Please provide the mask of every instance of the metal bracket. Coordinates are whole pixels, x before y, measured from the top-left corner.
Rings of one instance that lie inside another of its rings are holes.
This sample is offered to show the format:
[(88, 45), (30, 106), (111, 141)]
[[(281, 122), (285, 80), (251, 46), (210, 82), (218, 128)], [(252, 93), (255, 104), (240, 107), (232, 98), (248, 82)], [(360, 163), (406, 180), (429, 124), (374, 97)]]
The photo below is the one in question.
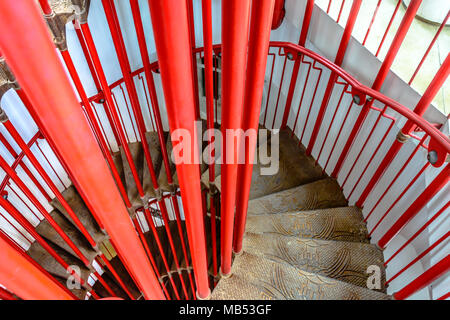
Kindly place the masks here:
[(445, 149), (438, 143), (433, 139), (430, 139), (428, 146), (428, 153), (427, 158), (430, 163), (435, 167), (441, 167), (445, 162), (449, 160), (449, 155)]
[(364, 93), (358, 90), (353, 87), (352, 88), (351, 92), (353, 97), (353, 102), (358, 105), (363, 105), (366, 103), (367, 97)]
[(397, 140), (398, 141), (403, 144), (407, 142), (411, 137), (407, 134), (405, 134), (400, 130), (398, 133), (396, 138)]

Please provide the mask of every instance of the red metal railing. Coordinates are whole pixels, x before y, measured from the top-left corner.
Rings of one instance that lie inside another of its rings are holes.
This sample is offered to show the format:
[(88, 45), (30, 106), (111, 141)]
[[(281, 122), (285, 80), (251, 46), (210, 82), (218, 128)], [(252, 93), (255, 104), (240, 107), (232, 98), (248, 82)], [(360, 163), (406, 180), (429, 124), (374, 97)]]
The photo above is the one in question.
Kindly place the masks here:
[[(316, 115), (320, 110), (320, 103), (314, 103), (315, 97), (322, 92), (326, 92), (328, 78), (336, 77), (332, 92), (332, 97), (326, 106), (324, 119), (320, 127), (317, 139), (311, 150), (312, 154), (327, 173), (332, 173), (335, 169), (336, 161), (341, 154), (340, 148), (348, 141), (352, 125), (365, 102), (370, 101), (369, 115), (361, 124), (362, 129), (355, 141), (349, 156), (344, 162), (337, 178), (350, 202), (358, 200), (368, 183), (374, 181), (377, 168), (389, 173), (384, 175), (377, 188), (371, 188), (363, 211), (372, 239), (384, 249), (391, 241), (396, 240), (392, 248), (401, 247), (386, 263), (395, 265), (388, 270), (396, 270), (390, 282), (401, 275), (407, 274), (414, 278), (413, 273), (408, 273), (411, 267), (432, 251), (442, 248), (442, 244), (448, 235), (444, 236), (410, 261), (398, 260), (399, 253), (407, 251), (405, 248), (412, 245), (420, 233), (424, 232), (434, 220), (448, 209), (448, 202), (443, 195), (448, 188), (449, 169), (444, 160), (450, 150), (450, 139), (424, 120), (419, 113), (415, 113), (376, 91), (361, 84), (339, 67), (309, 50), (296, 45), (284, 43), (271, 43), (270, 55), (274, 55), (275, 67), (269, 63), (266, 79), (275, 79), (272, 70), (284, 72), (288, 69), (292, 70), (295, 62), (288, 60), (289, 65), (285, 67), (285, 57), (289, 54), (301, 59), (300, 72), (306, 75), (303, 81), (297, 81), (294, 100), (289, 115), (287, 124), (299, 138), (302, 145), (308, 145), (314, 128), (320, 122), (310, 121), (298, 121), (301, 119), (318, 119)], [(412, 133), (409, 128), (410, 139), (400, 144), (404, 160), (390, 157), (390, 161), (380, 166), (381, 159), (389, 156), (389, 145), (396, 144), (397, 134), (405, 122), (411, 128), (419, 128)], [(271, 84), (272, 92), (264, 99), (277, 102), (280, 94), (287, 94), (286, 90), (289, 76), (281, 74)], [(272, 126), (274, 122), (282, 126), (280, 120), (282, 113), (271, 113), (276, 107), (275, 103), (273, 108), (261, 114), (261, 121), (267, 126)], [(431, 205), (439, 208), (432, 221), (418, 226), (424, 206)], [(406, 239), (404, 245), (396, 235), (406, 227), (410, 230), (416, 228), (416, 234)], [(433, 83), (442, 83), (448, 75), (449, 68), (444, 62)], [(429, 175), (434, 176), (433, 181), (422, 191), (417, 182), (422, 181)], [(428, 106), (432, 97), (432, 93), (424, 95), (419, 105)], [(437, 92), (440, 84), (431, 84), (430, 88)]]

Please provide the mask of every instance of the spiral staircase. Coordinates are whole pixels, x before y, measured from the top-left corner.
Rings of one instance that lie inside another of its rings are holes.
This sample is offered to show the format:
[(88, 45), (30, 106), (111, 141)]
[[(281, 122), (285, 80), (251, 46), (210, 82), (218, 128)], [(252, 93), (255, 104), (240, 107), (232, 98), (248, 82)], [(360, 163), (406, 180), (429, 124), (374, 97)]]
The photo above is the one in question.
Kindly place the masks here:
[[(333, 299), (389, 299), (384, 288), (385, 279), (382, 252), (374, 245), (369, 243), (367, 231), (360, 209), (349, 206), (337, 182), (325, 175), (313, 158), (305, 155), (304, 150), (289, 130), (279, 132), (279, 172), (272, 176), (260, 176), (261, 163), (254, 166), (251, 194), (243, 252), (234, 258), (232, 277), (227, 278), (213, 277), (211, 238), (207, 244), (211, 282), (218, 282), (212, 294), (212, 299), (304, 299), (308, 300)], [(171, 220), (168, 226), (172, 235), (180, 268), (176, 267), (169, 243), (165, 226), (156, 227), (156, 235), (149, 230), (144, 235), (151, 252), (158, 252), (155, 236), (160, 239), (168, 265), (166, 266), (160, 255), (154, 255), (160, 283), (165, 286), (171, 299), (176, 299), (175, 290), (185, 299), (192, 299), (195, 295), (188, 284), (186, 288), (187, 296), (182, 295), (181, 278), (187, 285), (192, 269), (183, 257), (181, 237), (187, 240), (184, 224), (182, 220), (182, 233), (178, 232), (176, 220)], [(118, 257), (107, 237), (101, 230), (74, 186), (70, 186), (62, 194), (88, 230), (135, 299), (141, 298), (140, 292)], [(80, 266), (81, 276), (86, 282), (91, 272), (87, 269), (45, 219), (35, 228), (70, 265)], [(91, 262), (97, 257), (60, 203), (55, 200), (51, 202), (55, 209), (50, 214)], [(55, 261), (36, 241), (26, 253), (65, 285), (71, 275)], [(114, 154), (114, 159), (130, 198), (137, 207), (142, 206), (123, 151)], [(129, 144), (134, 161), (147, 194), (150, 198), (155, 198), (155, 191), (151, 185), (142, 150), (141, 142)], [(158, 174), (158, 183), (165, 192), (170, 191), (165, 170), (161, 170), (162, 158), (155, 132), (147, 132), (147, 139)], [(126, 299), (130, 298), (110, 270), (101, 276), (113, 292), (119, 297)], [(368, 289), (369, 266), (378, 266), (381, 271), (379, 282), (382, 286), (377, 290)], [(108, 292), (99, 281), (92, 288), (101, 296), (109, 296)], [(86, 298), (86, 289), (72, 289), (73, 293), (81, 299)], [(203, 168), (203, 188), (209, 187), (207, 168)], [(220, 192), (220, 170), (218, 165), (216, 183)], [(152, 213), (154, 218), (161, 219), (159, 211), (155, 209)], [(207, 231), (210, 224), (209, 216), (205, 215), (205, 222)], [(170, 286), (169, 275), (172, 279), (175, 287)], [(170, 138), (166, 146), (171, 149)], [(220, 227), (220, 215), (216, 222)]]

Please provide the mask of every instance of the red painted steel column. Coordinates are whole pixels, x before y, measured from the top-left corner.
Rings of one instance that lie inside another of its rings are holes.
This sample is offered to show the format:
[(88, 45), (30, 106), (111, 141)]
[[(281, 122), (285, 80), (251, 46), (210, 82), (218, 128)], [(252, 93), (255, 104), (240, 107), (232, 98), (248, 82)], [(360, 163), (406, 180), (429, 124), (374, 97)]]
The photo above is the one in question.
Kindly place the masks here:
[[(250, 0), (222, 0), (222, 30), (227, 31), (222, 33), (222, 104), (221, 127), (223, 144), (221, 178), (221, 275), (229, 276), (231, 271), (232, 253), (233, 232), (236, 198), (238, 165), (237, 161), (240, 144), (240, 138), (233, 135), (237, 130), (241, 129), (244, 106), (244, 96), (248, 41), (248, 35), (250, 4)], [(227, 132), (231, 133), (231, 139), (227, 139)]]
[[(318, 113), (315, 125), (310, 138), (306, 152), (307, 155), (310, 155), (314, 146), (318, 134), (322, 124), (323, 118), (333, 90), (336, 81), (338, 77), (337, 74), (332, 72), (329, 79), (324, 95), (321, 106)], [(338, 51), (335, 60), (335, 64), (339, 66), (342, 64), (351, 35), (361, 6), (362, 0), (354, 0), (352, 6), (342, 37)]]
[(417, 198), (401, 216), (397, 220), (386, 233), (378, 242), (379, 248), (385, 248), (388, 244), (403, 228), (411, 219), (415, 217), (418, 212), (449, 182), (450, 178), (450, 164), (447, 164), (433, 181)]
[(285, 6), (285, 0), (275, 0), (275, 2), (273, 14), (273, 18), (271, 18), (271, 29), (274, 30), (280, 27), (282, 23), (286, 13)]
[[(393, 62), (408, 31), (410, 26), (413, 21), (417, 11), (419, 8), (422, 0), (412, 0), (407, 9), (387, 54), (382, 64), (375, 80), (371, 88), (377, 91), (381, 89), (383, 83), (389, 72)], [(352, 146), (354, 140), (359, 132), (360, 129), (370, 110), (373, 100), (367, 100), (362, 108), (344, 147), (333, 171), (331, 177), (336, 178)]]
[(410, 283), (405, 287), (399, 291), (393, 294), (396, 300), (402, 300), (406, 299), (412, 295), (426, 286), (431, 284), (434, 281), (447, 273), (450, 269), (450, 255), (448, 255), (441, 260)]
[(1, 287), (0, 288), (0, 300), (17, 300), (17, 299), (12, 293), (5, 289)]
[[(431, 82), (423, 95), (415, 107), (414, 112), (422, 116), (430, 105), (436, 95), (447, 79), (450, 73), (450, 54), (448, 54), (445, 60)], [(392, 161), (396, 156), (401, 148), (403, 143), (396, 139), (377, 169), (356, 203), (357, 207), (362, 207), (366, 199), (378, 182), (381, 177)], [(406, 138), (414, 127), (414, 123), (408, 120), (401, 130), (401, 134)]]
[[(59, 154), (70, 167), (74, 179), (84, 194), (89, 197), (89, 201), (110, 236), (117, 245), (118, 251), (140, 286), (146, 298), (165, 299), (135, 231), (122, 200), (88, 123), (82, 112), (72, 87), (63, 68), (36, 3), (32, 1), (5, 0), (0, 2), (0, 47), (9, 65), (32, 103), (34, 110), (56, 147)], [(27, 16), (23, 19), (16, 19), (21, 16)]]
[(50, 278), (30, 262), (12, 247), (0, 236), (0, 250), (2, 259), (0, 265), (0, 282), (23, 299), (36, 300), (73, 300), (73, 298)]
[[(197, 134), (193, 85), (193, 75), (191, 50), (189, 40), (189, 29), (186, 0), (148, 0), (154, 32), (163, 88), (166, 101), (166, 105), (172, 137), (175, 130), (180, 129), (190, 134), (190, 141), (181, 141), (177, 139), (172, 139), (175, 149), (180, 142), (185, 146), (190, 143), (191, 159), (199, 154), (199, 147), (197, 143)], [(210, 294), (208, 279), (208, 274), (205, 233), (202, 206), (199, 165), (192, 161), (188, 163), (177, 163), (176, 165), (185, 215), (189, 242), (197, 288), (197, 297), (201, 299), (209, 298)]]
[(242, 126), (244, 131), (251, 130), (250, 136), (248, 141), (242, 141), (244, 145), (245, 159), (245, 164), (240, 164), (238, 170), (239, 182), (236, 203), (236, 211), (233, 249), (235, 253), (241, 252), (243, 236), (244, 235), (251, 184), (253, 164), (257, 142), (257, 135), (266, 68), (270, 38), (271, 22), (273, 14), (274, 0), (262, 0), (252, 3), (251, 15), (250, 34), (248, 54), (249, 55), (246, 78), (244, 104), (247, 109), (244, 113)]
[[(296, 58), (293, 69), (291, 77), (291, 81), (286, 101), (284, 113), (281, 126), (281, 129), (285, 129), (287, 124), (293, 98), (302, 57), (299, 54)], [(299, 45), (304, 47), (305, 45), (310, 23), (313, 9), (314, 7), (314, 0), (308, 0), (306, 5), (300, 37), (299, 41)]]

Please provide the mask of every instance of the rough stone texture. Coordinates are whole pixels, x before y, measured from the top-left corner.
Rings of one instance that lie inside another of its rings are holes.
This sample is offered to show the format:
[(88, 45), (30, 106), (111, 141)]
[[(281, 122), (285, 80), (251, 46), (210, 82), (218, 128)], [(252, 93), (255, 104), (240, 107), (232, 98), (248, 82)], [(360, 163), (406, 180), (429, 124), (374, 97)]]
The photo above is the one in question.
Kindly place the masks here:
[[(157, 132), (147, 132), (146, 137), (147, 143), (149, 147), (152, 160), (153, 168), (156, 175), (163, 166), (162, 161), (162, 156), (159, 145)], [(151, 180), (150, 171), (146, 160), (144, 155), (143, 160), (143, 188), (146, 195), (153, 198), (155, 197), (155, 192), (154, 187)]]
[(279, 263), (254, 255), (244, 253), (235, 259), (232, 269), (233, 276), (228, 279), (222, 279), (215, 289), (212, 295), (212, 299), (240, 299), (251, 300), (256, 299), (273, 300), (277, 299), (300, 300), (385, 300), (390, 298), (387, 295), (337, 280), (310, 273), (288, 265)]
[(246, 230), (247, 232), (256, 233), (264, 233), (268, 232), (275, 233), (282, 235), (303, 237), (321, 239), (345, 241), (366, 242), (368, 237), (366, 227), (361, 218), (360, 210), (354, 207), (344, 207), (310, 211), (304, 211), (289, 213), (271, 214), (248, 216)]
[[(98, 255), (93, 249), (81, 232), (66, 218), (60, 213), (56, 210), (49, 213), (55, 221), (64, 231), (90, 262)], [(36, 231), (43, 237), (49, 240), (63, 249), (75, 256), (75, 253), (50, 224), (47, 220), (42, 220), (36, 228)]]
[[(53, 275), (66, 279), (68, 279), (70, 275), (64, 267), (58, 262), (38, 243), (34, 242), (30, 247), (27, 252), (27, 254), (47, 271)], [(80, 268), (80, 277), (85, 281), (88, 279), (90, 272), (79, 259), (69, 253), (68, 252), (49, 242), (49, 244), (62, 259), (70, 266), (76, 266)]]
[[(71, 186), (65, 190), (62, 194), (64, 198), (75, 213), (83, 225), (96, 242), (100, 243), (108, 238), (100, 229), (97, 223), (92, 215), (81, 197), (77, 191), (74, 186)], [(62, 205), (56, 198), (51, 202), (54, 207), (60, 212), (75, 226), (76, 226), (74, 222)]]
[[(169, 185), (166, 171), (163, 166), (162, 166), (158, 176), (158, 182), (160, 189), (166, 191), (171, 192), (170, 187)], [(169, 159), (170, 169), (170, 171), (173, 177), (176, 173), (175, 165), (172, 161), (171, 157), (173, 148), (172, 147), (172, 143), (169, 134), (166, 134), (166, 148)]]
[(341, 191), (339, 186), (335, 180), (328, 178), (311, 183), (269, 195), (249, 201), (248, 208), (248, 213), (249, 215), (285, 212), (299, 210), (308, 210), (346, 206), (347, 202)]
[[(252, 174), (252, 184), (250, 192), (250, 199), (254, 199), (315, 181), (325, 177), (320, 166), (316, 165), (313, 158), (305, 155), (303, 147), (299, 147), (291, 137), (289, 131), (280, 131), (277, 137), (271, 139), (279, 139), (279, 168), (277, 173), (273, 175), (261, 175), (261, 169), (269, 167), (258, 162), (254, 164)], [(221, 177), (217, 175), (215, 183), (220, 192), (221, 182)], [(202, 182), (207, 186), (208, 176), (203, 176)], [(258, 150), (265, 147), (264, 140), (263, 140)], [(267, 147), (270, 155), (270, 143)], [(264, 150), (263, 154), (267, 153)]]
[[(123, 147), (120, 147), (124, 173), (127, 191), (128, 197), (133, 207), (140, 207), (144, 204), (140, 198), (136, 182), (132, 173), (131, 168), (124, 151)], [(144, 158), (142, 146), (140, 142), (136, 142), (134, 143), (129, 143), (128, 145), (133, 161), (135, 167), (137, 171), (139, 181), (142, 186), (143, 168), (143, 158)]]
[(374, 245), (363, 243), (302, 238), (294, 236), (284, 236), (271, 233), (258, 234), (246, 233), (244, 241), (243, 248), (246, 252), (260, 256), (281, 263), (285, 263), (302, 270), (346, 282), (366, 288), (368, 275), (367, 270), (370, 265), (377, 265), (382, 271), (380, 282), (384, 291), (385, 276), (384, 271), (382, 251)]

